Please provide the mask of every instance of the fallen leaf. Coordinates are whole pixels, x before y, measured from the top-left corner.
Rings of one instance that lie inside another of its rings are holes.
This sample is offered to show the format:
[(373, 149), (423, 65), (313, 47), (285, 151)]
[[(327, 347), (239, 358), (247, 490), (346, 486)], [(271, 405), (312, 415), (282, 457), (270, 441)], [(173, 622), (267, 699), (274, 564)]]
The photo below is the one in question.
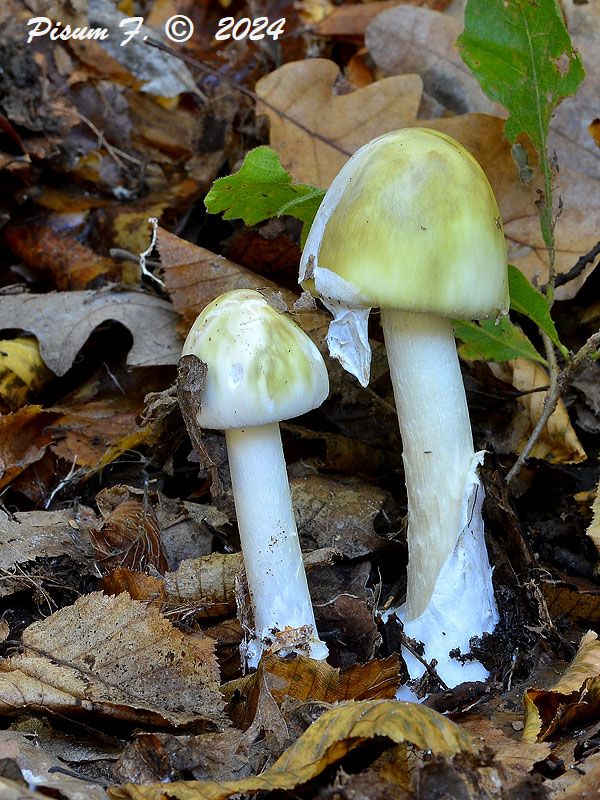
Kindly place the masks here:
[[(31, 797), (50, 796), (60, 797), (69, 800), (109, 800), (106, 791), (93, 780), (86, 780), (84, 776), (70, 775), (64, 768), (64, 762), (44, 750), (39, 741), (29, 741), (24, 734), (11, 731), (0, 731), (0, 751), (2, 758), (14, 762), (27, 779), (26, 784), (36, 792)], [(22, 792), (14, 796), (14, 800), (21, 800), (29, 797), (24, 786), (20, 786)], [(0, 794), (4, 800), (11, 800), (11, 794), (5, 795), (0, 782)]]
[[(187, 333), (197, 317), (207, 304), (224, 292), (242, 288), (261, 289), (280, 289), (276, 284), (218, 255), (159, 228), (157, 241), (165, 282), (174, 306), (183, 317), (182, 332)], [(293, 302), (297, 297), (290, 292), (284, 295), (286, 300)]]
[(234, 794), (273, 790), (291, 790), (318, 776), (327, 767), (337, 762), (361, 743), (375, 737), (385, 737), (396, 743), (405, 741), (420, 749), (449, 755), (461, 751), (471, 751), (473, 747), (470, 737), (456, 725), (439, 714), (423, 706), (391, 700), (373, 700), (343, 703), (325, 712), (277, 761), (272, 767), (259, 775), (237, 781), (211, 782), (194, 782), (188, 781), (142, 786), (128, 785), (110, 788), (109, 793), (116, 800), (171, 800), (224, 800)]
[(39, 348), (36, 339), (19, 337), (14, 339), (0, 341), (0, 399), (11, 409), (21, 408), (27, 401), (31, 394), (39, 390), (51, 379), (52, 375), (45, 365), (40, 355)]
[(425, 8), (402, 4), (383, 12), (372, 21), (365, 34), (365, 44), (375, 63), (388, 75), (403, 75), (415, 73), (422, 77), (424, 93), (433, 98), (439, 106), (439, 117), (446, 108), (455, 113), (479, 112), (501, 114), (501, 108), (486, 97), (476, 79), (462, 60), (455, 45), (462, 28), (462, 22), (457, 18)]
[(592, 506), (593, 518), (587, 530), (587, 534), (590, 538), (600, 554), (600, 482), (596, 490), (596, 495)]
[(54, 436), (48, 431), (48, 425), (56, 418), (56, 414), (46, 412), (41, 406), (29, 405), (10, 414), (0, 415), (0, 489), (9, 484), (28, 467), (38, 461), (44, 456), (47, 446), (54, 440)]
[(0, 510), (0, 597), (32, 587), (32, 579), (28, 576), (26, 565), (38, 559), (48, 559), (65, 556), (72, 560), (79, 568), (92, 572), (93, 559), (87, 536), (97, 519), (93, 511), (85, 506), (79, 505), (77, 509), (50, 511), (17, 512), (9, 515), (5, 510)]
[(11, 250), (28, 265), (48, 273), (59, 290), (85, 289), (100, 277), (116, 279), (120, 277), (119, 264), (111, 259), (98, 255), (90, 248), (69, 237), (60, 234), (47, 226), (27, 226), (6, 228), (4, 235)]
[(317, 702), (332, 704), (348, 700), (393, 699), (401, 682), (401, 660), (397, 653), (383, 660), (373, 659), (363, 664), (356, 664), (343, 671), (333, 667), (324, 661), (319, 661), (301, 656), (291, 659), (284, 659), (272, 654), (267, 654), (262, 657), (256, 672), (222, 687), (225, 699), (229, 701), (229, 713), (236, 725), (244, 730), (250, 727), (263, 700), (267, 691), (280, 707), (291, 698), (302, 702)]
[(560, 680), (551, 689), (528, 689), (524, 694), (525, 724), (523, 739), (527, 742), (543, 741), (560, 731), (575, 725), (581, 725), (600, 718), (600, 644), (596, 632), (588, 631), (582, 638), (577, 652), (571, 664)]
[(241, 553), (227, 554), (213, 553), (202, 558), (183, 561), (177, 571), (165, 574), (164, 587), (166, 605), (168, 610), (187, 617), (200, 618), (222, 616), (235, 610), (235, 599), (236, 583), (243, 568), (243, 561)]
[(331, 547), (346, 558), (357, 558), (378, 550), (387, 544), (387, 540), (375, 532), (375, 521), (384, 513), (383, 509), (392, 501), (386, 491), (355, 478), (341, 479), (316, 474), (290, 479), (290, 488), (300, 537), (305, 550)]
[[(523, 410), (517, 414), (510, 427), (511, 433), (506, 446), (513, 452), (520, 452), (541, 415), (545, 396), (545, 391), (531, 391), (538, 388), (548, 386), (549, 378), (545, 370), (535, 362), (523, 359), (516, 359), (500, 364), (490, 364), (490, 368), (495, 376), (513, 385), (519, 392), (528, 392), (516, 399)], [(530, 455), (534, 458), (543, 459), (556, 463), (579, 463), (587, 458), (586, 454), (570, 422), (568, 413), (563, 401), (559, 400), (558, 404)]]
[(178, 736), (166, 733), (139, 734), (126, 748), (115, 765), (114, 773), (116, 780), (142, 783), (176, 780), (190, 775), (196, 780), (228, 780), (246, 777), (259, 770), (264, 757), (260, 743), (244, 732), (230, 729), (222, 733), (207, 733), (196, 736), (192, 735)]
[(184, 725), (192, 723), (213, 727), (224, 725), (223, 704), (218, 685), (218, 666), (213, 653), (214, 643), (209, 637), (183, 634), (163, 618), (157, 610), (122, 594), (117, 597), (107, 597), (100, 593), (92, 593), (79, 598), (74, 605), (63, 608), (43, 621), (29, 626), (22, 635), (22, 653), (0, 661), (0, 709), (3, 714), (13, 715), (24, 709), (69, 715), (85, 712), (152, 725)]
[(561, 575), (551, 579), (548, 575), (542, 578), (540, 585), (548, 609), (553, 619), (561, 615), (565, 615), (570, 619), (582, 625), (592, 625), (600, 623), (600, 588), (593, 582), (582, 577)]
[(132, 332), (133, 344), (126, 361), (131, 366), (156, 366), (178, 363), (182, 343), (175, 330), (176, 314), (169, 302), (142, 292), (108, 290), (55, 293), (40, 295), (26, 294), (0, 297), (0, 318), (4, 328), (25, 330), (35, 335), (39, 342), (41, 355), (46, 365), (58, 376), (64, 375), (71, 366), (77, 354), (97, 326), (108, 320), (120, 322)]
[(403, 126), (414, 124), (422, 90), (422, 84), (419, 76), (407, 75), (386, 78), (349, 94), (335, 94), (335, 85), (340, 69), (331, 61), (316, 58), (284, 65), (256, 83), (256, 91), (259, 97), (301, 124), (301, 128), (260, 103), (257, 104), (257, 114), (266, 114), (270, 121), (270, 142), (281, 158), (282, 164), (299, 182), (322, 188), (326, 188), (348, 158), (356, 149), (374, 137)]
[[(311, 20), (311, 29), (316, 35), (325, 37), (346, 38), (354, 40), (362, 40), (368, 25), (374, 17), (386, 10), (398, 5), (399, 0), (372, 0), (374, 2), (345, 5), (332, 8), (331, 13), (321, 20)], [(430, 0), (429, 4), (433, 3), (437, 0)]]
[(581, 5), (575, 0), (563, 0), (561, 5), (573, 44), (581, 55), (586, 72), (585, 77), (575, 96), (564, 100), (555, 111), (551, 124), (549, 142), (551, 149), (556, 148), (561, 171), (566, 167), (580, 171), (597, 180), (600, 167), (600, 154), (593, 136), (588, 132), (588, 128), (599, 115), (598, 96), (600, 89), (600, 11), (597, 4), (589, 2)]
[(156, 568), (160, 574), (167, 571), (167, 562), (162, 548), (161, 535), (158, 520), (152, 508), (146, 508), (141, 501), (126, 501), (118, 506), (103, 523), (101, 527), (92, 529), (90, 533), (90, 538), (95, 551), (96, 561), (101, 572), (105, 574), (116, 568), (127, 568), (142, 572), (150, 565)]

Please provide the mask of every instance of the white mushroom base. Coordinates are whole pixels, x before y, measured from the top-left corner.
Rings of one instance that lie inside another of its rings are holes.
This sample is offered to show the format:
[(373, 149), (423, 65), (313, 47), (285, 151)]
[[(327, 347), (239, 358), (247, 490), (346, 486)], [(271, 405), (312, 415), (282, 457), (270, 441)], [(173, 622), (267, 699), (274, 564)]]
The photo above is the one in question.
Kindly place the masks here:
[(226, 431), (228, 454), (239, 531), (255, 626), (250, 638), (242, 646), (242, 656), (249, 667), (257, 667), (262, 652), (269, 650), (284, 655), (294, 651), (318, 659), (325, 659), (329, 652), (318, 636), (297, 532), (278, 422), (260, 426)]
[[(436, 659), (435, 671), (449, 688), (466, 681), (485, 681), (490, 673), (477, 661), (461, 662), (449, 656), (450, 651), (458, 647), (463, 655), (470, 652), (469, 638), (493, 631), (499, 619), (492, 588), (492, 573), (485, 544), (481, 507), (484, 499), (484, 489), (476, 473), (477, 466), (482, 462), (483, 453), (477, 453), (474, 457), (465, 492), (461, 530), (454, 548), (438, 574), (433, 593), (424, 611), (416, 619), (406, 620), (404, 606), (394, 610), (402, 621), (406, 635), (425, 644), (424, 658), (427, 662)], [(424, 665), (403, 647), (402, 654), (412, 679), (420, 678), (425, 672)]]

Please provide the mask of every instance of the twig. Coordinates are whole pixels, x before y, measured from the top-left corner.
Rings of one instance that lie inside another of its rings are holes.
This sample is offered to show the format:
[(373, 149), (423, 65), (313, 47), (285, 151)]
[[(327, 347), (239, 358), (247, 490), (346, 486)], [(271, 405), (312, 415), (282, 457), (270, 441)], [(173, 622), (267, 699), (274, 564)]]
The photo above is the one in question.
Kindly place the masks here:
[(550, 373), (550, 387), (545, 399), (541, 414), (523, 450), (512, 468), (506, 476), (507, 484), (518, 475), (554, 411), (562, 394), (575, 372), (586, 358), (591, 357), (600, 347), (600, 330), (590, 337), (579, 350), (568, 362), (563, 369), (554, 376)]
[(600, 240), (595, 246), (584, 255), (580, 257), (574, 266), (567, 272), (556, 276), (555, 282), (555, 286), (558, 287), (567, 283), (579, 276), (588, 264), (592, 263), (599, 254), (600, 256)]

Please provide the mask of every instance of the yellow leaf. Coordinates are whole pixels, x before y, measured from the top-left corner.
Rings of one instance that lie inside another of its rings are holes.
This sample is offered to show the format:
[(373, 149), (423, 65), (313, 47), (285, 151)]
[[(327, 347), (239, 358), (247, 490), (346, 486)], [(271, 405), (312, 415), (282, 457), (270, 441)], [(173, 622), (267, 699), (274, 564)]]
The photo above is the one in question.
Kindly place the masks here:
[(19, 408), (26, 404), (30, 394), (40, 389), (51, 378), (51, 374), (45, 365), (40, 355), (37, 339), (20, 337), (10, 340), (0, 341), (0, 397), (13, 409)]
[(528, 689), (524, 695), (525, 723), (523, 738), (526, 742), (544, 741), (557, 731), (576, 725), (582, 725), (590, 721), (600, 718), (600, 644), (596, 632), (588, 631), (583, 637), (573, 661), (561, 679), (551, 689)]
[(296, 787), (313, 779), (364, 741), (377, 737), (385, 737), (395, 743), (407, 742), (422, 750), (430, 750), (436, 754), (451, 755), (461, 751), (474, 752), (472, 738), (458, 726), (437, 712), (424, 706), (392, 700), (375, 700), (342, 703), (327, 711), (303, 733), (295, 743), (289, 747), (270, 769), (259, 775), (239, 780), (221, 782), (211, 781), (185, 781), (138, 786), (130, 784), (108, 790), (112, 798), (138, 800), (163, 800), (174, 798), (178, 800), (225, 800), (235, 794), (274, 790), (291, 791)]
[[(513, 385), (517, 390), (528, 393), (517, 398), (522, 410), (512, 422), (513, 438), (511, 445), (516, 452), (521, 452), (530, 434), (541, 415), (546, 392), (533, 390), (548, 386), (549, 378), (544, 368), (535, 362), (520, 358), (500, 364), (489, 365), (495, 375)], [(566, 406), (560, 399), (558, 404), (531, 453), (531, 457), (545, 460), (555, 463), (578, 463), (588, 458), (571, 424)]]

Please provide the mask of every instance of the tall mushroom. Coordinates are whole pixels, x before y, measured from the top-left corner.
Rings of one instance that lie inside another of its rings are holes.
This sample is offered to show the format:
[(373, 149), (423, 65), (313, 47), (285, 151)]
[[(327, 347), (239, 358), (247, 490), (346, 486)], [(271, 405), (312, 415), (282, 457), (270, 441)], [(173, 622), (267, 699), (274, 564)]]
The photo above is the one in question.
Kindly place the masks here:
[(295, 521), (278, 422), (307, 412), (323, 403), (329, 392), (328, 376), (322, 356), (312, 341), (288, 316), (275, 310), (258, 291), (236, 290), (223, 294), (207, 306), (197, 318), (185, 341), (182, 355), (196, 355), (208, 368), (197, 420), (200, 427), (225, 431), (236, 513), (255, 626), (254, 635), (246, 645), (245, 657), (249, 666), (256, 666), (263, 651), (272, 645), (281, 652), (303, 652), (316, 659), (327, 658), (327, 646), (318, 638)]
[[(483, 454), (475, 454), (462, 378), (453, 335), (452, 318), (477, 319), (505, 314), (508, 307), (506, 249), (498, 207), (486, 176), (474, 157), (451, 137), (430, 129), (414, 128), (392, 132), (371, 141), (354, 154), (333, 181), (316, 216), (302, 255), (300, 280), (314, 289), (334, 316), (328, 335), (329, 350), (365, 386), (369, 380), (370, 352), (366, 329), (371, 306), (379, 306), (402, 439), (408, 499), (408, 579), (406, 603), (398, 610), (407, 634), (425, 644), (425, 659), (436, 659), (438, 675), (451, 687), (465, 680), (484, 680), (489, 673), (475, 660), (463, 664), (448, 655), (455, 647), (468, 654), (470, 638), (492, 630), (498, 621), (481, 515), (483, 489), (476, 473)], [(423, 673), (421, 663), (405, 653), (411, 676)]]

